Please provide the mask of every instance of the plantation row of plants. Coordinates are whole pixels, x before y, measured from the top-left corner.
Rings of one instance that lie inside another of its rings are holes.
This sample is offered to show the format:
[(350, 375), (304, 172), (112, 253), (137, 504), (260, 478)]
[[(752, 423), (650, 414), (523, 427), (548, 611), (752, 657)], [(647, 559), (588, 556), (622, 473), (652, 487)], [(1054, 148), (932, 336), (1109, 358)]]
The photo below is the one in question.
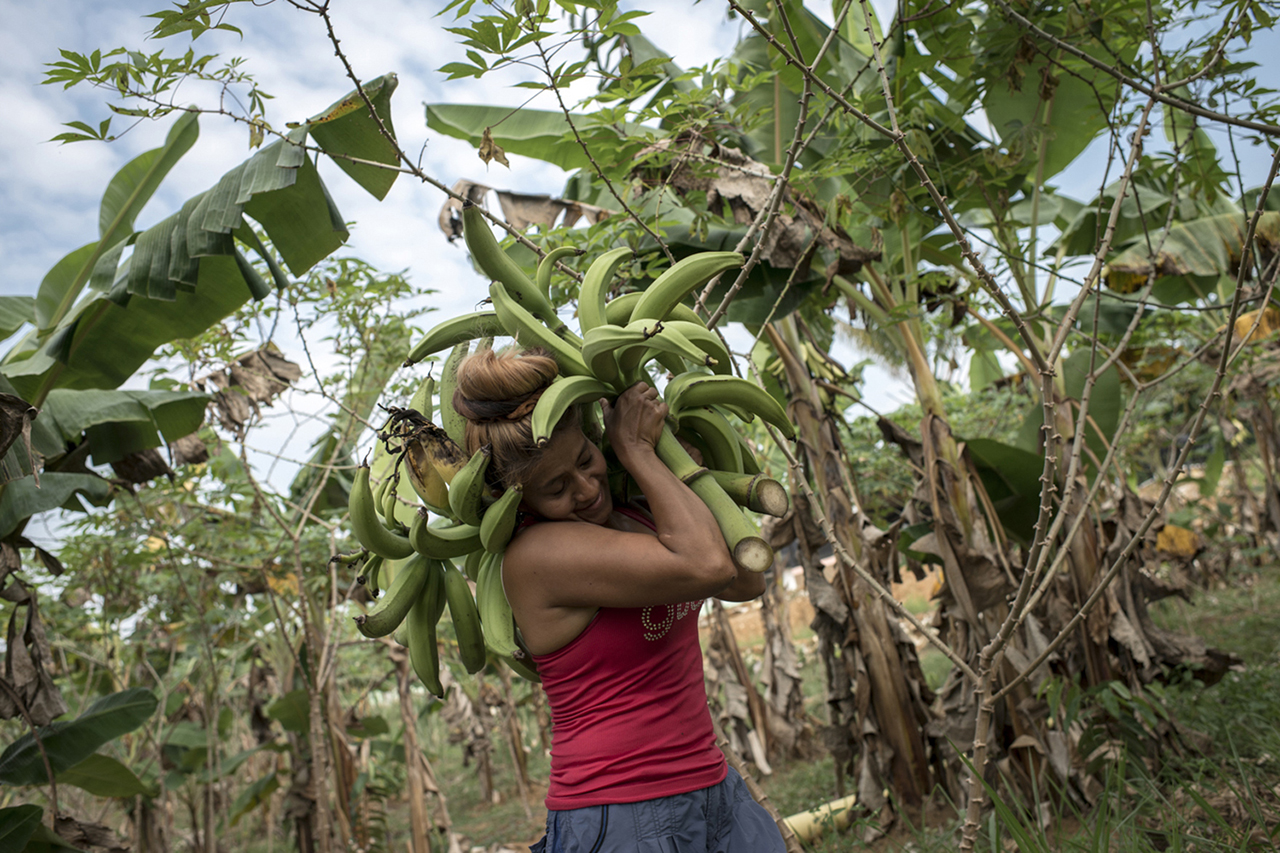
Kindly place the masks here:
[[(640, 380), (662, 388), (673, 414), (661, 458), (708, 503), (739, 564), (767, 576), (759, 645), (741, 644), (718, 602), (704, 614), (708, 683), (723, 748), (779, 818), (853, 795), (842, 836), (783, 831), (792, 850), (933, 827), (941, 845), (1055, 847), (1074, 820), (1099, 844), (1112, 819), (1141, 846), (1276, 844), (1275, 724), (1262, 723), (1224, 753), (1211, 696), (1225, 696), (1243, 719), (1267, 721), (1277, 649), (1249, 643), (1173, 603), (1210, 590), (1270, 623), (1280, 531), (1280, 443), (1275, 427), (1280, 199), (1271, 190), (1280, 154), (1258, 175), (1242, 166), (1237, 145), (1276, 150), (1276, 101), (1237, 53), (1272, 22), (1267, 4), (1045, 6), (1033, 20), (1002, 0), (945, 7), (908, 3), (881, 19), (867, 4), (727, 3), (742, 32), (730, 57), (687, 71), (644, 34), (644, 14), (605, 3), (450, 4), (440, 16), (469, 58), (439, 69), (449, 80), (514, 72), (558, 109), (429, 103), (427, 130), (470, 142), (487, 166), (518, 153), (569, 172), (556, 198), (423, 172), (398, 121), (397, 75), (351, 65), (327, 4), (291, 2), (337, 56), (352, 90), (304, 120), (318, 104), (276, 106), (239, 61), (191, 52), (259, 13), (238, 1), (188, 4), (153, 15), (157, 51), (64, 51), (47, 81), (102, 90), (116, 114), (170, 123), (165, 144), (128, 162), (104, 188), (98, 237), (58, 261), (32, 297), (0, 296), (3, 483), (0, 487), (0, 596), (7, 629), (0, 695), (0, 837), (10, 849), (256, 850), (441, 849), (536, 838), (551, 734), (545, 699), (519, 649), (499, 570), (521, 495), (483, 489), (485, 457), (466, 455), (451, 386), (462, 353), (509, 342), (548, 348), (564, 376), (534, 412), (535, 426)], [(382, 200), (400, 180), (440, 199), (439, 228), (466, 245), (476, 270), (477, 311), (461, 318), (433, 315), (430, 271), (382, 272), (342, 250), (350, 231), (339, 207), (356, 188)], [(156, 192), (197, 142), (202, 120), (243, 123), (252, 154), (174, 210), (156, 213)], [(866, 402), (871, 364), (898, 380), (914, 402), (882, 414)], [(932, 570), (940, 579), (927, 607), (904, 607), (891, 586)], [(793, 632), (783, 569), (801, 566), (810, 627)], [(1105, 160), (1096, 186), (1057, 186), (1084, 157)], [(237, 96), (193, 105), (172, 100), (179, 81)], [(63, 142), (105, 139), (110, 126), (72, 122)], [(1221, 151), (1205, 128), (1231, 135)]]

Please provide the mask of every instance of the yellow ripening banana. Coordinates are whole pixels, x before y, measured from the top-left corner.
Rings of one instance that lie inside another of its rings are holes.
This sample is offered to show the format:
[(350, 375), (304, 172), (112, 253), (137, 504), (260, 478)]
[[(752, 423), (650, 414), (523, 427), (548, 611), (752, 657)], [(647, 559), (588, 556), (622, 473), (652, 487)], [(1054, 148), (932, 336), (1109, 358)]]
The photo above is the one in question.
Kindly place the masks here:
[(537, 268), (535, 279), (535, 284), (539, 293), (549, 300), (551, 279), (556, 265), (562, 258), (584, 254), (583, 250), (570, 246), (560, 246), (549, 251), (542, 259)]
[(381, 555), (371, 554), (362, 567), (356, 579), (358, 583), (362, 585), (371, 599), (377, 599), (380, 593), (379, 578), (384, 559)]
[(439, 649), (437, 640), (436, 627), (445, 600), (442, 565), (434, 561), (428, 561), (427, 580), (408, 613), (405, 621), (407, 646), (411, 664), (420, 681), (434, 696), (443, 697), (444, 691), (439, 672)]
[(447, 561), (444, 565), (444, 589), (458, 645), (460, 658), (468, 673), (475, 673), (484, 667), (487, 658), (479, 613), (467, 579), (453, 563)]
[(449, 488), (449, 506), (453, 516), (465, 524), (479, 525), (484, 511), (484, 498), (489, 490), (484, 478), (491, 459), (491, 446), (485, 445), (477, 450), (465, 466), (458, 472)]
[(675, 264), (663, 273), (643, 291), (630, 316), (632, 322), (639, 319), (665, 320), (674, 306), (680, 303), (694, 290), (700, 287), (712, 278), (728, 270), (741, 267), (745, 261), (742, 255), (734, 252), (700, 252), (685, 258)]
[(598, 257), (588, 268), (579, 291), (578, 302), (579, 327), (585, 341), (590, 330), (608, 323), (622, 325), (629, 316), (629, 309), (626, 316), (613, 320), (606, 319), (607, 308), (606, 301), (617, 268), (635, 254), (629, 247), (621, 247), (607, 251)]
[(349, 496), (349, 513), (353, 532), (364, 548), (387, 559), (403, 559), (413, 554), (413, 546), (406, 537), (388, 530), (381, 522), (377, 505), (369, 484), (370, 470), (367, 465), (361, 465), (356, 470)]
[(598, 379), (588, 376), (558, 377), (545, 389), (535, 405), (530, 422), (532, 440), (538, 448), (544, 447), (549, 441), (554, 430), (564, 415), (572, 406), (611, 395), (610, 387)]
[(428, 561), (420, 555), (415, 555), (398, 567), (390, 585), (375, 607), (366, 614), (355, 617), (357, 628), (365, 637), (376, 638), (389, 635), (403, 622), (410, 609), (419, 598), (428, 578)]
[(505, 493), (485, 512), (479, 530), (480, 541), (486, 552), (499, 554), (504, 551), (514, 531), (519, 507), (522, 497), (522, 490), (520, 486), (508, 487)]
[(447, 319), (429, 330), (422, 340), (415, 344), (404, 362), (405, 366), (415, 364), (427, 357), (466, 341), (502, 333), (502, 327), (494, 311), (478, 311)]
[(732, 376), (697, 374), (684, 374), (673, 379), (664, 390), (664, 397), (673, 414), (678, 418), (682, 409), (723, 404), (739, 406), (756, 414), (782, 431), (787, 438), (794, 438), (794, 428), (781, 405), (763, 388), (749, 381)]
[(431, 559), (442, 560), (462, 556), (480, 546), (480, 532), (476, 526), (463, 524), (449, 525), (428, 524), (426, 513), (420, 511), (411, 525), (408, 537), (412, 547), (419, 553)]
[(589, 375), (589, 371), (581, 357), (579, 343), (571, 343), (558, 337), (537, 318), (514, 300), (502, 282), (496, 281), (490, 285), (490, 295), (495, 309), (506, 331), (524, 348), (542, 347), (553, 355), (562, 373), (570, 375)]
[[(630, 318), (636, 304), (644, 294), (644, 291), (634, 291), (621, 295), (608, 302), (605, 307), (605, 319), (607, 323), (621, 326), (625, 326), (630, 322)], [(706, 323), (693, 309), (682, 303), (678, 303), (670, 309), (666, 319), (693, 323), (706, 329)]]
[(712, 469), (708, 472), (733, 500), (739, 505), (758, 513), (780, 517), (784, 517), (789, 507), (789, 497), (784, 486), (777, 481), (759, 473), (755, 474), (738, 473)]
[(465, 434), (466, 420), (453, 406), (454, 393), (457, 387), (457, 373), (460, 363), (470, 352), (470, 341), (457, 344), (443, 365), (440, 386), (441, 405), (440, 410), (440, 423), (451, 440), (461, 448), (465, 448), (466, 444)]
[[(742, 451), (735, 428), (723, 415), (709, 408), (699, 407), (682, 409), (678, 419), (681, 430), (690, 429), (700, 437), (705, 448), (703, 464), (707, 467), (741, 474), (743, 470)], [(708, 459), (705, 454), (708, 450), (711, 455)]]
[(432, 463), (422, 442), (415, 440), (410, 440), (403, 455), (404, 465), (410, 484), (416, 493), (431, 511), (441, 515), (449, 509), (449, 490), (437, 469)]
[(503, 558), (501, 554), (488, 554), (481, 566), (476, 592), (476, 601), (481, 620), (486, 646), (498, 655), (512, 656), (518, 649), (515, 636), (514, 618), (503, 587), (501, 572)]
[(464, 204), (462, 215), (465, 242), (478, 266), (492, 280), (502, 283), (513, 300), (518, 303), (529, 313), (544, 322), (552, 335), (580, 345), (580, 340), (572, 334), (559, 318), (550, 302), (537, 288), (520, 267), (501, 247), (477, 206)]
[(409, 408), (423, 416), (426, 420), (430, 421), (434, 410), (434, 400), (436, 381), (432, 375), (428, 375), (420, 384), (411, 398)]
[(728, 375), (732, 373), (732, 357), (725, 344), (716, 332), (708, 329), (704, 324), (681, 320), (669, 319), (663, 322), (663, 328), (669, 332), (679, 333), (693, 345), (715, 361), (710, 365), (714, 373)]
[[(421, 452), (426, 462), (434, 467), (446, 486), (451, 483), (454, 477), (469, 461), (469, 457), (457, 443), (453, 441), (443, 429), (432, 424), (426, 424), (416, 430), (412, 439), (407, 443), (411, 453)], [(441, 506), (448, 508), (447, 499)]]

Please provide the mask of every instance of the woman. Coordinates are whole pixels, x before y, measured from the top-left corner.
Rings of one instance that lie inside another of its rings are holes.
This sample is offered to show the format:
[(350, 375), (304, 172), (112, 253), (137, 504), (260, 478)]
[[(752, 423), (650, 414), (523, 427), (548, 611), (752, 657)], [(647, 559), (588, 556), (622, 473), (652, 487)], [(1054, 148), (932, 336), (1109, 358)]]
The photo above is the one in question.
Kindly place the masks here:
[(553, 740), (546, 837), (531, 849), (536, 853), (668, 853), (689, 851), (767, 853), (786, 850), (775, 822), (754, 800), (716, 747), (703, 681), (696, 617), (705, 597), (747, 601), (763, 593), (764, 576), (737, 569), (709, 510), (657, 457), (655, 449), (668, 409), (651, 386), (637, 383), (604, 408), (605, 431), (613, 451), (644, 493), (648, 507), (615, 505), (608, 488), (605, 460), (598, 446), (582, 430), (579, 414), (571, 411), (557, 427), (549, 444), (539, 451), (531, 440), (530, 416), (537, 399), (558, 373), (555, 361), (541, 350), (493, 352), (485, 349), (461, 363), (453, 406), (467, 418), (467, 450), (492, 446), (489, 470), (494, 487), (522, 486), (524, 517), (506, 552), (501, 576), (525, 645), (538, 666), (552, 712)]

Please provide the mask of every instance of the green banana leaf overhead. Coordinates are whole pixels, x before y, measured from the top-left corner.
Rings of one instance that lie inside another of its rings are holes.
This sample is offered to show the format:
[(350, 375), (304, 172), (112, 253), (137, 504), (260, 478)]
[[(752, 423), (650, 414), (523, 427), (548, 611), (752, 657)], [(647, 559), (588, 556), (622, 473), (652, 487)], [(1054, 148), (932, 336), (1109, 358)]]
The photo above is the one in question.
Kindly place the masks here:
[[(163, 147), (138, 156), (111, 180), (100, 213), (101, 238), (64, 257), (46, 277), (35, 300), (35, 329), (6, 356), (0, 368), (22, 396), (38, 405), (53, 388), (109, 388), (118, 386), (163, 344), (201, 332), (252, 298), (264, 298), (272, 289), (243, 254), (244, 245), (264, 258), (276, 288), (289, 283), (284, 271), (258, 239), (254, 227), (262, 228), (292, 274), (299, 275), (338, 248), (347, 237), (343, 219), (303, 145), (310, 139), (373, 196), (384, 197), (397, 172), (343, 160), (347, 155), (394, 165), (394, 154), (368, 110), (352, 106), (352, 93), (316, 118), (318, 134), (305, 122), (223, 175), (214, 187), (188, 200), (178, 212), (140, 233), (132, 231), (134, 220), (165, 175), (192, 145), (199, 134), (194, 113), (180, 115)], [(389, 74), (365, 86), (385, 126), (390, 127), (389, 100), (397, 79)], [(119, 259), (130, 244), (134, 252), (122, 264)]]
[(54, 389), (46, 400), (41, 416), (51, 418), (65, 441), (72, 444), (77, 443), (82, 432), (87, 432), (95, 465), (116, 461), (131, 453), (177, 440), (194, 432), (202, 425), (209, 397), (198, 391), (128, 390), (84, 390)]
[[(487, 130), (494, 142), (507, 152), (529, 157), (553, 164), (567, 171), (590, 167), (590, 161), (575, 140), (568, 122), (562, 112), (513, 108), (502, 106), (458, 104), (429, 104), (425, 106), (427, 126), (436, 132), (465, 141), (478, 148)], [(573, 122), (578, 132), (587, 143), (602, 133), (616, 140), (625, 138), (634, 139), (639, 146), (645, 139), (663, 135), (652, 128), (629, 122), (619, 127), (587, 115), (573, 114)]]
[(33, 322), (35, 315), (34, 305), (35, 301), (33, 297), (25, 296), (2, 296), (0, 300), (0, 340), (9, 337), (25, 324)]
[[(111, 500), (111, 484), (84, 467), (85, 459), (104, 465), (191, 434), (203, 423), (208, 397), (199, 392), (115, 391), (165, 343), (198, 335), (253, 298), (260, 299), (291, 283), (287, 272), (300, 276), (343, 244), (347, 236), (344, 221), (304, 146), (309, 140), (363, 188), (379, 199), (387, 194), (398, 172), (344, 158), (396, 165), (395, 152), (382, 130), (391, 131), (390, 98), (396, 87), (395, 75), (386, 75), (364, 85), (382, 126), (353, 92), (225, 173), (213, 187), (186, 201), (179, 210), (139, 233), (133, 224), (162, 181), (199, 137), (196, 113), (180, 113), (162, 146), (130, 160), (109, 182), (99, 210), (99, 239), (70, 252), (45, 275), (35, 298), (11, 297), (0, 300), (0, 330), (5, 338), (27, 323), (33, 327), (0, 362), (0, 392), (10, 393), (42, 410), (31, 424), (31, 446), (45, 461), (44, 472), (34, 471), (26, 442), (14, 442), (0, 463), (0, 538), (21, 530), (31, 515), (56, 508), (83, 509), (77, 494), (99, 505)], [(247, 248), (264, 261), (270, 281), (245, 257)], [(262, 242), (259, 230), (271, 241), (270, 250)]]

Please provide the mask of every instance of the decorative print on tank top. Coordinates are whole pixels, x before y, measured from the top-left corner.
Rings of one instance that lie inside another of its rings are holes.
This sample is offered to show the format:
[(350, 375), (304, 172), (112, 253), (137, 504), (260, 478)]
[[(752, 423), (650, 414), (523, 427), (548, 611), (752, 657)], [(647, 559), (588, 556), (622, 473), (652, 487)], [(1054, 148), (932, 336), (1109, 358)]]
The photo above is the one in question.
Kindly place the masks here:
[[(665, 605), (645, 607), (641, 612), (641, 624), (644, 629), (643, 638), (649, 641), (656, 641), (662, 639), (670, 630), (676, 621), (684, 618), (690, 614), (698, 614), (703, 604), (702, 600), (672, 605)], [(658, 618), (656, 611), (666, 611)]]

